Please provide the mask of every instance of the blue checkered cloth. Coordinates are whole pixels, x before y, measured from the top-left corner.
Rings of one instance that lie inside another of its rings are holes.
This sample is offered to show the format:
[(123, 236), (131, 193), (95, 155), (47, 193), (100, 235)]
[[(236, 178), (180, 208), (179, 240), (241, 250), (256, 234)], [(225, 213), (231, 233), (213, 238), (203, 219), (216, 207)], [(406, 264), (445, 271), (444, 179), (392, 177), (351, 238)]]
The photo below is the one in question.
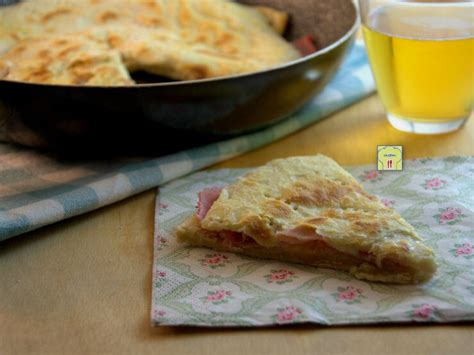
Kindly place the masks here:
[(284, 121), (267, 129), (228, 140), (153, 159), (100, 163), (63, 163), (31, 150), (22, 149), (6, 144), (0, 144), (0, 241), (41, 227), (74, 216), (105, 206), (203, 168), (263, 146), (299, 130), (349, 105), (373, 92), (375, 87), (368, 63), (365, 49), (361, 43), (357, 43), (352, 49), (337, 74), (322, 93), (304, 108)]

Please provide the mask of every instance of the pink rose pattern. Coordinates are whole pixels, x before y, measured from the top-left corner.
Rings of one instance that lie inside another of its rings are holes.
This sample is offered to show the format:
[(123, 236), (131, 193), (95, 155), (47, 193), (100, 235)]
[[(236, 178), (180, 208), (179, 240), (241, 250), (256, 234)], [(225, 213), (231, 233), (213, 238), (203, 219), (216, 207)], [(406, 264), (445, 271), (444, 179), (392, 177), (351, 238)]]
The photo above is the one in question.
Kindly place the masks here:
[(168, 208), (168, 204), (163, 203), (159, 202), (158, 205), (158, 215), (160, 215), (164, 214), (167, 208)]
[(285, 323), (290, 323), (298, 321), (300, 321), (305, 318), (304, 317), (303, 311), (299, 308), (293, 306), (290, 306), (282, 308), (277, 308), (277, 313), (271, 317), (273, 321), (280, 324)]
[(221, 289), (222, 290), (212, 291), (208, 291), (207, 296), (201, 297), (202, 302), (210, 302), (215, 305), (223, 304), (228, 302), (231, 299), (233, 299), (231, 290), (229, 291)]
[(411, 310), (406, 312), (409, 318), (410, 317), (412, 320), (417, 321), (434, 321), (437, 310), (437, 307), (434, 305), (426, 303), (422, 303), (424, 304), (413, 304)]
[(396, 203), (394, 202), (396, 201), (388, 199), (384, 198), (380, 200), (382, 201), (381, 202), (387, 207), (394, 207), (392, 206)]
[(156, 250), (160, 251), (161, 250), (168, 245), (168, 240), (162, 236), (158, 235), (155, 239), (155, 246)]
[(270, 283), (275, 283), (279, 285), (292, 282), (293, 281), (298, 277), (294, 272), (286, 269), (280, 269), (278, 270), (272, 270), (271, 269), (270, 274), (265, 275), (264, 277), (267, 283), (272, 284)]
[(210, 267), (212, 269), (223, 267), (227, 264), (230, 263), (229, 257), (225, 255), (216, 253), (214, 254), (206, 254), (204, 259), (199, 260), (202, 266)]
[(350, 285), (346, 287), (339, 287), (337, 288), (337, 292), (331, 294), (336, 301), (337, 302), (343, 302), (350, 305), (358, 303), (361, 303), (361, 299), (366, 298), (368, 298), (364, 295), (363, 294), (363, 290)]
[(166, 279), (166, 272), (162, 271), (156, 271), (155, 274), (155, 287), (161, 287), (164, 283)]
[(164, 318), (166, 316), (166, 312), (163, 310), (155, 309), (153, 313), (154, 317), (154, 319)]
[(463, 214), (461, 209), (457, 208), (450, 207), (443, 209), (438, 209), (439, 213), (433, 216), (437, 221), (438, 219), (438, 223), (444, 225), (453, 225), (461, 221), (461, 219), (467, 216)]
[(436, 191), (441, 189), (445, 187), (447, 185), (447, 181), (439, 179), (440, 178), (434, 178), (426, 180), (425, 179), (425, 183), (421, 185), (424, 189), (428, 190), (432, 190)]
[(359, 177), (364, 181), (368, 181), (373, 182), (378, 181), (382, 179), (382, 173), (376, 170), (373, 170), (369, 171), (364, 171), (364, 174)]
[(464, 243), (462, 244), (454, 244), (454, 248), (449, 250), (450, 253), (455, 257), (462, 257), (469, 260), (473, 258), (474, 258), (474, 245), (473, 245), (469, 243)]

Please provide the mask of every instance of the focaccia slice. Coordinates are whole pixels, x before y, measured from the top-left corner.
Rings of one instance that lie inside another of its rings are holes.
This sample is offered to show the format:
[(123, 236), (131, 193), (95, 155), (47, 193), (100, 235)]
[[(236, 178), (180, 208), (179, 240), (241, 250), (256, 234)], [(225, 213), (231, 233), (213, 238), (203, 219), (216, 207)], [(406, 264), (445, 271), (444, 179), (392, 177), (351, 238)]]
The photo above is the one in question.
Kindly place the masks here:
[(222, 189), (209, 189), (200, 193), (197, 213), (186, 220), (176, 231), (179, 240), (195, 246), (202, 246), (257, 257), (294, 262), (348, 271), (359, 279), (395, 283), (416, 283), (428, 280), (437, 271), (433, 251), (424, 245), (412, 226), (405, 221), (396, 211), (385, 206), (374, 196), (367, 193), (353, 177), (330, 158), (319, 155), (310, 157), (297, 157), (275, 160), (251, 172), (234, 184)]

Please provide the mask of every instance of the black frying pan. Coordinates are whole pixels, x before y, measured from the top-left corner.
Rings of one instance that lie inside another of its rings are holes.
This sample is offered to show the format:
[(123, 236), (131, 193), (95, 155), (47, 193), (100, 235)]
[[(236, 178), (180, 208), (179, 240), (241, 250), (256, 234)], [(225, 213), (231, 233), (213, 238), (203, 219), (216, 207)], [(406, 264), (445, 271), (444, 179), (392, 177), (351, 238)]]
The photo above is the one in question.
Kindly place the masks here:
[(259, 129), (283, 119), (299, 108), (324, 87), (334, 73), (355, 36), (357, 28), (357, 12), (352, 0), (242, 0), (247, 4), (266, 4), (291, 13), (291, 23), (287, 35), (289, 41), (307, 34), (313, 35), (321, 51), (274, 69), (230, 77), (195, 81), (150, 83), (120, 87), (92, 87), (37, 84), (0, 80), (0, 129), (8, 140), (28, 146), (41, 147), (63, 152), (95, 152), (116, 151), (131, 153), (166, 153), (191, 146), (198, 145)]

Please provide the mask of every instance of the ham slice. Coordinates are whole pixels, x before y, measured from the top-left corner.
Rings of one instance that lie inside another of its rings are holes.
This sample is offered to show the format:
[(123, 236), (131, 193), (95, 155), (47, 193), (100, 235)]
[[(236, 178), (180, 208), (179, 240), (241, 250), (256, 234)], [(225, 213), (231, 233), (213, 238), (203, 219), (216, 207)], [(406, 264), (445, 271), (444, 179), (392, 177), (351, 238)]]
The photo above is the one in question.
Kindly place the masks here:
[(279, 232), (277, 232), (276, 236), (280, 242), (283, 242), (289, 244), (300, 244), (315, 241), (323, 241), (323, 237), (317, 234), (314, 227), (307, 225), (301, 225), (295, 228), (286, 230)]
[[(277, 233), (276, 236), (280, 242), (291, 244), (301, 244), (309, 242), (320, 242), (324, 244), (323, 237), (317, 234), (314, 227), (307, 225), (301, 225), (295, 228), (282, 231)], [(198, 194), (198, 201), (196, 215), (199, 220), (203, 220), (214, 203), (218, 198), (223, 188), (219, 187), (206, 188)], [(256, 242), (250, 237), (238, 232), (224, 230), (219, 233), (219, 236), (229, 242), (233, 246), (241, 246), (239, 247), (256, 245)]]
[(302, 56), (306, 56), (316, 52), (318, 49), (315, 43), (315, 42), (314, 38), (310, 35), (306, 35), (292, 42), (293, 46), (299, 51)]
[(236, 247), (247, 247), (254, 246), (258, 245), (253, 238), (250, 237), (242, 233), (231, 231), (226, 230), (224, 231), (219, 232), (219, 236), (228, 242), (231, 246)]
[(205, 189), (198, 194), (198, 201), (196, 215), (199, 220), (204, 219), (213, 204), (218, 198), (223, 188), (219, 187), (214, 187)]

